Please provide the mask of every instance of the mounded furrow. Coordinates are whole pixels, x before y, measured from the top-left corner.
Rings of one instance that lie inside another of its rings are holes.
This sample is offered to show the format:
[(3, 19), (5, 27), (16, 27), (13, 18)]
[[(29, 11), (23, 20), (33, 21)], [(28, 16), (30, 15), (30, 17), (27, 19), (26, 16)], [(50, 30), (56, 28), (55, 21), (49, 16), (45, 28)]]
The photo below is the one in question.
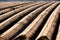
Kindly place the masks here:
[[(0, 26), (1, 26), (2, 30), (0, 30), (0, 34), (1, 34), (12, 26), (18, 21), (25, 16), (31, 11), (35, 8), (36, 9), (35, 7), (36, 7), (36, 6), (27, 9), (26, 10), (19, 13), (6, 20), (1, 23)], [(41, 6), (40, 4), (39, 4)], [(42, 4), (43, 5), (43, 4)], [(37, 6), (38, 6), (38, 5)]]
[[(23, 30), (27, 27), (24, 27), (18, 31), (15, 35), (10, 38), (13, 39), (18, 35), (18, 34), (22, 32), (22, 30)], [(36, 11), (40, 11), (38, 10), (35, 11), (38, 13), (41, 13), (41, 11), (44, 11), (42, 10), (39, 12)], [(35, 15), (37, 15), (36, 13)], [(42, 6), (42, 8), (43, 8), (43, 7)], [(41, 9), (41, 8), (40, 7), (40, 9)], [(39, 15), (40, 14), (38, 14), (38, 15)], [(29, 22), (29, 24), (30, 24), (30, 23)]]
[(0, 11), (0, 15), (4, 14), (8, 12), (19, 8), (24, 7), (33, 3), (27, 3), (29, 4), (24, 4), (17, 6), (10, 8), (5, 9)]
[[(31, 19), (32, 20), (42, 11), (46, 8), (52, 4), (54, 3), (50, 3), (48, 4), (47, 4), (37, 9), (26, 16), (19, 21), (13, 26), (1, 35), (2, 38), (4, 39), (8, 39), (13, 36), (17, 31), (18, 33), (18, 29), (19, 31), (22, 27), (26, 27), (24, 26), (29, 24), (30, 21), (31, 23)], [(36, 13), (38, 12), (38, 14)], [(38, 10), (38, 11), (37, 11), (37, 10)]]
[(47, 21), (40, 33), (36, 39), (37, 40), (51, 40), (52, 39), (52, 35), (55, 29), (56, 24), (59, 16), (60, 10), (59, 12), (60, 8), (60, 5), (58, 5), (58, 6), (53, 12)]
[[(5, 20), (8, 18), (26, 9), (28, 9), (28, 10), (32, 8), (32, 10), (34, 10), (34, 8), (36, 8), (43, 4), (38, 5), (40, 3), (32, 4), (32, 5), (29, 5), (25, 7), (22, 7), (22, 8), (18, 8), (19, 9), (14, 10), (7, 13), (6, 13), (0, 16), (0, 22), (4, 21)], [(36, 6), (34, 8), (31, 7)], [(29, 7), (30, 7), (30, 8)], [(28, 8), (29, 8), (29, 9)]]
[[(46, 9), (40, 14), (38, 16), (26, 29), (20, 34), (14, 39), (16, 40), (30, 40), (30, 39), (34, 34), (41, 24), (49, 13), (55, 6), (57, 6), (58, 3), (54, 3), (56, 4), (53, 4)], [(34, 37), (33, 39), (35, 40)]]
[(0, 11), (0, 15), (13, 10), (11, 9), (13, 8), (10, 8)]
[[(9, 25), (11, 22), (13, 22), (14, 20), (17, 20), (19, 18), (21, 19), (22, 17), (24, 17), (24, 15), (27, 15), (27, 14), (38, 7), (42, 6), (43, 4), (41, 4), (34, 6), (23, 11), (22, 11), (19, 13), (4, 21), (0, 24), (0, 30), (6, 27), (5, 26)], [(45, 3), (44, 3), (45, 4)]]

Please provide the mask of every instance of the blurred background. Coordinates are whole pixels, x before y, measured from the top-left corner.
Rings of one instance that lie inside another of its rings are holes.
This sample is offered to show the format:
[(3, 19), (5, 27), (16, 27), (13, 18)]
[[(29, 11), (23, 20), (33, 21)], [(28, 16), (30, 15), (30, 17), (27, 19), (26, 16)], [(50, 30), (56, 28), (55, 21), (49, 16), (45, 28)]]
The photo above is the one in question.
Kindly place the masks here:
[(60, 1), (58, 0), (0, 0), (0, 2), (4, 2), (3, 1), (5, 2), (10, 1)]

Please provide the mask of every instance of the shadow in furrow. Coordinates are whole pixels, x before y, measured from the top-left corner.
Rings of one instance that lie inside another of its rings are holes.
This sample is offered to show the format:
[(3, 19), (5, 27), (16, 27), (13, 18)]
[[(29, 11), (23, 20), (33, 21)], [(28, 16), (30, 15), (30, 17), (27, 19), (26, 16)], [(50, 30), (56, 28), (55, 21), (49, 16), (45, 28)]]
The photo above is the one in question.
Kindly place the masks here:
[(20, 12), (15, 12), (14, 14), (7, 17), (2, 20), (0, 20), (0, 24), (1, 23), (11, 17)]
[[(15, 15), (15, 14), (19, 13), (19, 12), (24, 11), (25, 9), (14, 13), (13, 15), (8, 16), (8, 17), (4, 18), (3, 20), (0, 20), (0, 23), (1, 23), (7, 19)], [(38, 7), (30, 11), (30, 12), (40, 7)], [(28, 9), (28, 8), (25, 8)], [(30, 7), (29, 8), (30, 8)]]
[[(29, 14), (29, 13), (35, 10), (35, 9), (30, 11), (30, 12), (27, 13), (27, 14), (24, 14), (24, 15), (17, 18), (17, 19), (12, 22), (8, 25), (5, 26), (5, 28), (1, 30), (0, 30), (0, 34), (1, 34), (13, 26), (15, 24), (24, 17)], [(36, 8), (37, 9), (37, 8)], [(15, 14), (14, 14), (15, 15)]]
[[(16, 10), (12, 8), (11, 7), (10, 11), (4, 12), (0, 14), (1, 15), (2, 15), (9, 12), (13, 10)], [(2, 9), (2, 11), (3, 11), (3, 10)]]
[[(7, 13), (13, 10), (18, 9), (13, 7), (12, 7), (10, 11), (2, 13), (0, 15), (4, 15), (2, 14)], [(20, 5), (20, 7), (25, 7), (22, 5)], [(16, 7), (16, 6), (15, 5), (15, 7)], [(2, 11), (2, 10), (1, 9), (1, 11)], [(2, 19), (2, 21), (3, 21), (3, 20)]]
[(14, 37), (13, 35), (10, 39), (12, 39), (16, 37), (17, 35), (23, 31), (24, 31), (25, 28), (35, 19), (38, 15), (39, 14), (35, 15), (34, 17), (31, 17), (33, 18), (29, 20), (27, 24), (24, 24), (22, 28), (15, 34), (14, 33)]
[(58, 32), (60, 20), (60, 15), (59, 13), (59, 17), (56, 24), (55, 29), (52, 35), (53, 35), (51, 40), (55, 40)]
[(59, 4), (53, 8), (47, 16), (46, 16), (41, 24), (38, 28), (30, 39), (31, 40), (35, 40), (38, 35), (41, 31), (46, 22), (51, 14)]
[[(39, 14), (40, 13), (46, 9), (47, 7), (46, 8), (37, 14), (33, 17), (32, 18), (28, 23), (24, 25), (21, 29), (10, 38), (10, 40), (12, 40), (19, 34), (23, 31), (24, 31), (25, 28), (36, 18)], [(49, 6), (48, 5), (48, 7), (49, 7)]]

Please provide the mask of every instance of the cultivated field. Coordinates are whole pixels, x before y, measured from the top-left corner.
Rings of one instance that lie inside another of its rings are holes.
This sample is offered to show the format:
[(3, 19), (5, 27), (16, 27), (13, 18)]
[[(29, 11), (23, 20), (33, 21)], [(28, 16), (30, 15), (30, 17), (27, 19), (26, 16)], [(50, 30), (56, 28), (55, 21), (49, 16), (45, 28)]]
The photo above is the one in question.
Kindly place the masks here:
[(60, 2), (54, 2), (56, 1), (48, 2), (41, 1), (39, 2), (0, 2), (0, 40), (60, 40)]

